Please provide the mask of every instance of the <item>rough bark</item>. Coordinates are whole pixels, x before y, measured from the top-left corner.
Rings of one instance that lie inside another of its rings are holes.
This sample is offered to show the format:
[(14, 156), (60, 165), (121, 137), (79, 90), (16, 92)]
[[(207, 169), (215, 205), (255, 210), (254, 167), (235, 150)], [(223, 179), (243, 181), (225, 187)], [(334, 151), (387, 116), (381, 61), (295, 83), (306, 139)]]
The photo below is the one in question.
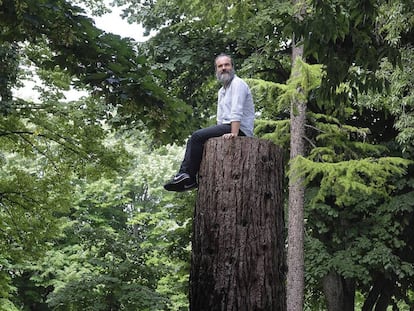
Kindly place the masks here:
[[(306, 114), (306, 103), (299, 100), (292, 100), (291, 105), (290, 118), (291, 128), (290, 149), (290, 158), (291, 162), (289, 178), (289, 196), (288, 219), (288, 244), (287, 263), (288, 267), (287, 280), (287, 307), (289, 311), (302, 311), (304, 306), (304, 197), (305, 189), (303, 181), (298, 175), (293, 164), (295, 159), (299, 156), (304, 156), (304, 142)], [(296, 59), (303, 56), (303, 46), (297, 46), (294, 44), (292, 51), (292, 62), (295, 63)], [(297, 91), (302, 93), (302, 90)]]
[(328, 311), (355, 311), (355, 281), (351, 279), (345, 279), (340, 275), (334, 271), (330, 271), (323, 279), (323, 287), (324, 293), (327, 303), (327, 307)]
[(269, 141), (243, 137), (239, 137), (229, 140), (218, 138), (210, 139), (205, 145), (203, 159), (201, 164), (198, 195), (193, 224), (190, 307), (191, 311), (231, 311), (248, 311), (262, 310), (271, 311), (286, 311), (285, 289), (284, 225), (283, 220), (282, 190), (283, 170), (282, 150)]

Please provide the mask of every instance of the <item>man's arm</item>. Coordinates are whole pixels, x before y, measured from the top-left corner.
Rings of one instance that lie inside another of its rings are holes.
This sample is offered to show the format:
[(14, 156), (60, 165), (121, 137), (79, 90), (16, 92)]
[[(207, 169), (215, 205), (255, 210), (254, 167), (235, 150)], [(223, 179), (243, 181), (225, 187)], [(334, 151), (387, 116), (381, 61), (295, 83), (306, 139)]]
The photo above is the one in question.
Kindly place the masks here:
[(229, 139), (235, 137), (237, 137), (240, 129), (240, 121), (232, 121), (231, 124), (231, 133), (225, 134), (223, 136), (224, 138)]
[(242, 122), (238, 121), (232, 121), (231, 124), (231, 134), (235, 135), (233, 136), (238, 136), (238, 135), (240, 128), (240, 123)]

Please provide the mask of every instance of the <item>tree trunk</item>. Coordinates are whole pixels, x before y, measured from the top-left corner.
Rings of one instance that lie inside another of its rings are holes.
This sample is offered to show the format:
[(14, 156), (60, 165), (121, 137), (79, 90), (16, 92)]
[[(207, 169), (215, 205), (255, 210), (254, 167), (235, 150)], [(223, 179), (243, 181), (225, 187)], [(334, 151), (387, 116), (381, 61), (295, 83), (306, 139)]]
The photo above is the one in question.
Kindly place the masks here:
[[(304, 197), (305, 189), (302, 178), (298, 177), (294, 164), (295, 159), (299, 156), (304, 156), (305, 151), (304, 146), (305, 125), (306, 117), (306, 102), (297, 99), (299, 96), (291, 100), (290, 115), (290, 135), (290, 158), (288, 214), (288, 239), (287, 264), (288, 268), (287, 277), (287, 309), (290, 311), (302, 311), (304, 307), (304, 215)], [(303, 46), (300, 41), (293, 34), (292, 55), (292, 76), (299, 75), (300, 72), (294, 72), (295, 64), (298, 58), (303, 58), (304, 52)], [(292, 0), (292, 4), (296, 9), (295, 18), (300, 21), (306, 13), (306, 3), (298, 0)], [(297, 92), (301, 93), (304, 91), (298, 88)]]
[(394, 294), (395, 286), (395, 281), (391, 280), (387, 278), (383, 274), (379, 274), (378, 276), (374, 278), (372, 285), (367, 298), (366, 299), (361, 310), (364, 311), (383, 311), (387, 310), (388, 306), (390, 305), (391, 299)]
[[(298, 177), (294, 164), (294, 160), (299, 156), (304, 156), (304, 145), (306, 110), (306, 103), (299, 100), (292, 100), (291, 104), (290, 119), (291, 128), (290, 149), (289, 197), (288, 218), (288, 248), (287, 263), (288, 267), (287, 280), (287, 307), (289, 311), (302, 311), (304, 304), (304, 197), (305, 189), (302, 178)], [(303, 57), (303, 46), (297, 46), (294, 44), (292, 50), (292, 58), (293, 68), (297, 58)], [(293, 75), (301, 73), (292, 72)], [(298, 89), (298, 93), (303, 91)]]
[(355, 307), (355, 281), (350, 279), (345, 279), (334, 271), (330, 271), (323, 279), (323, 287), (324, 293), (327, 303), (327, 311), (354, 311)]
[(245, 137), (239, 137), (229, 140), (218, 138), (211, 139), (206, 143), (200, 170), (198, 195), (193, 225), (190, 306), (191, 311), (253, 311), (257, 310), (276, 311), (285, 311), (285, 280), (284, 233), (282, 191), (283, 167), (282, 150), (269, 141)]

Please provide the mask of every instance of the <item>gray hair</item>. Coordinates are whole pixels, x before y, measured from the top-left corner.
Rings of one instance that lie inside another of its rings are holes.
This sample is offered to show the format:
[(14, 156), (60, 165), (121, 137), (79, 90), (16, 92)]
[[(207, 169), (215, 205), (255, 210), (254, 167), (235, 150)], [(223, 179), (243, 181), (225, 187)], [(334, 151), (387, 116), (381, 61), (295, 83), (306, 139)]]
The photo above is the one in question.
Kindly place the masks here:
[(219, 53), (221, 54), (217, 55), (214, 61), (214, 68), (216, 68), (216, 63), (219, 58), (224, 57), (228, 57), (230, 59), (232, 67), (234, 67), (234, 65), (233, 58), (229, 55), (225, 53)]

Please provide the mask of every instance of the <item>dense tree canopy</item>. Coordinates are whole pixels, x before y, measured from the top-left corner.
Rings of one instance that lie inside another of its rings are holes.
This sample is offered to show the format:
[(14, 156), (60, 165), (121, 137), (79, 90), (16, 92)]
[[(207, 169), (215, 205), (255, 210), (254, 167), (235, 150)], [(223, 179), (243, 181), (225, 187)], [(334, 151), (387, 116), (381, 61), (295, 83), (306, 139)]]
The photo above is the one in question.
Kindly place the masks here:
[[(296, 161), (307, 183), (305, 214), (306, 310), (334, 308), (333, 289), (347, 298), (342, 306), (368, 310), (385, 310), (388, 305), (401, 310), (413, 308), (414, 257), (413, 252), (414, 191), (412, 158), (414, 149), (413, 94), (413, 1), (309, 1), (306, 15), (299, 21), (292, 18), (293, 9), (289, 1), (179, 1), (115, 0), (114, 5), (124, 5), (124, 16), (132, 23), (141, 23), (154, 36), (142, 44), (99, 30), (79, 5), (89, 8), (94, 15), (108, 11), (104, 1), (1, 0), (0, 9), (0, 310), (187, 310), (189, 242), (194, 193), (174, 194), (162, 192), (161, 184), (176, 169), (183, 150), (175, 145), (158, 143), (180, 142), (195, 128), (214, 122), (217, 85), (214, 79), (213, 59), (220, 51), (234, 55), (237, 73), (248, 81), (254, 93), (258, 117), (255, 130), (257, 137), (272, 140), (289, 152), (290, 126), (288, 101), (302, 89), (307, 106), (306, 123), (306, 155)], [(292, 35), (303, 40), (304, 54), (301, 79), (290, 78)], [(38, 76), (39, 101), (14, 97), (13, 90), (32, 76)], [(64, 99), (64, 91), (71, 88), (86, 90), (87, 95), (71, 103)]]
[[(105, 99), (106, 111), (116, 107), (119, 117), (110, 121), (132, 124), (135, 122), (137, 126), (145, 127), (154, 132), (154, 138), (158, 136), (159, 140), (176, 139), (181, 138), (179, 129), (189, 110), (182, 102), (168, 95), (167, 90), (159, 87), (159, 81), (163, 79), (163, 74), (159, 71), (151, 69), (145, 57), (137, 55), (133, 43), (130, 39), (124, 39), (112, 34), (106, 33), (96, 28), (91, 18), (87, 17), (82, 9), (66, 1), (48, 1), (2, 1), (0, 9), (1, 25), (0, 41), (11, 49), (6, 55), (17, 58), (24, 42), (35, 46), (41, 45), (44, 49), (36, 50), (31, 55), (30, 61), (39, 68), (52, 70), (57, 67), (74, 79), (74, 85), (88, 88), (97, 96), (101, 96)], [(13, 80), (7, 79), (10, 87)], [(10, 69), (3, 74), (10, 75)], [(51, 51), (45, 51), (46, 47)]]

